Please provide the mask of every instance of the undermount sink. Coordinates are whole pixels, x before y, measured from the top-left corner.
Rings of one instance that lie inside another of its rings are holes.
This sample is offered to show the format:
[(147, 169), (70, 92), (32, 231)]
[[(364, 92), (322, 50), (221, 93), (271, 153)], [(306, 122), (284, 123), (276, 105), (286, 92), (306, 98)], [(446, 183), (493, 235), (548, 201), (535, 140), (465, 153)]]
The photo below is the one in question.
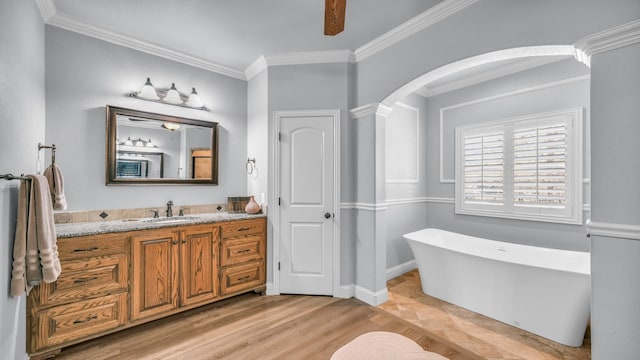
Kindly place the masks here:
[(181, 217), (161, 218), (156, 218), (146, 219), (141, 222), (150, 223), (162, 224), (173, 223), (180, 223), (187, 222), (193, 220), (198, 219), (198, 217), (192, 216), (179, 216)]

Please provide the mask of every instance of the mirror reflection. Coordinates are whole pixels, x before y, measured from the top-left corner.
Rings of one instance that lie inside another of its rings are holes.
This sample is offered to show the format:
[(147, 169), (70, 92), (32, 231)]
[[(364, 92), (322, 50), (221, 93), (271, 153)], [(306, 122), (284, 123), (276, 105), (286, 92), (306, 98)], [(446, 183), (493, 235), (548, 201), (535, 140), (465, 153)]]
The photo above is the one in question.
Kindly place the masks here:
[(128, 109), (107, 106), (107, 148), (107, 184), (172, 183), (217, 184), (217, 123), (144, 112)]

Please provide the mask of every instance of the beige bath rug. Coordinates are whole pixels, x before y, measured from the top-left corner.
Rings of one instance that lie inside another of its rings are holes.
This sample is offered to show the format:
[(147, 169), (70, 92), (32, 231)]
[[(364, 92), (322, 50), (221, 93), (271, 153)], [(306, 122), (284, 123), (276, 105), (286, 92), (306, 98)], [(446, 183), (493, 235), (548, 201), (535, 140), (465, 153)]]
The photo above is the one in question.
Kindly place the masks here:
[(339, 349), (332, 355), (331, 360), (372, 360), (370, 359), (383, 360), (390, 359), (397, 360), (447, 360), (447, 358), (435, 353), (423, 350), (422, 347), (412, 340), (396, 333), (379, 331), (362, 334)]

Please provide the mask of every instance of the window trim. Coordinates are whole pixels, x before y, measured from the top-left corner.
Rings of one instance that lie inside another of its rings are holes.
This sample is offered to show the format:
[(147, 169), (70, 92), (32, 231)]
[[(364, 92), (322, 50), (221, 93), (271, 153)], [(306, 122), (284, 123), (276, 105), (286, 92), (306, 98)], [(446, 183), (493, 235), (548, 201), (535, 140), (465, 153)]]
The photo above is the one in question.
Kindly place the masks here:
[[(583, 133), (584, 111), (583, 107), (565, 109), (523, 116), (455, 127), (455, 213), (460, 214), (557, 223), (574, 224), (582, 224), (583, 182)], [(565, 118), (567, 125), (566, 172), (566, 204), (567, 208), (563, 211), (551, 210), (547, 212), (541, 207), (536, 207), (534, 212), (531, 208), (517, 207), (512, 200), (513, 166), (513, 128), (518, 127), (527, 122), (547, 122), (558, 118)], [(464, 201), (464, 135), (471, 133), (495, 132), (498, 127), (505, 131), (504, 154), (504, 195), (502, 204), (469, 204)]]

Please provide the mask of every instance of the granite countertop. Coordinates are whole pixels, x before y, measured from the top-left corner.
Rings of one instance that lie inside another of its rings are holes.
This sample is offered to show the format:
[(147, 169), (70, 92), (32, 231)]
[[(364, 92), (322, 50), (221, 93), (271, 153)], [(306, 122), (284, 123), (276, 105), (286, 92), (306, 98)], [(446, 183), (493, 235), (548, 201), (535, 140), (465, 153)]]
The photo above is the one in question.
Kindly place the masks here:
[(150, 229), (154, 229), (186, 225), (204, 224), (227, 221), (259, 218), (267, 216), (263, 213), (257, 214), (235, 213), (217, 212), (219, 213), (206, 213), (172, 217), (130, 219), (106, 221), (74, 223), (56, 224), (56, 234), (58, 238), (67, 238), (81, 236), (105, 234)]

